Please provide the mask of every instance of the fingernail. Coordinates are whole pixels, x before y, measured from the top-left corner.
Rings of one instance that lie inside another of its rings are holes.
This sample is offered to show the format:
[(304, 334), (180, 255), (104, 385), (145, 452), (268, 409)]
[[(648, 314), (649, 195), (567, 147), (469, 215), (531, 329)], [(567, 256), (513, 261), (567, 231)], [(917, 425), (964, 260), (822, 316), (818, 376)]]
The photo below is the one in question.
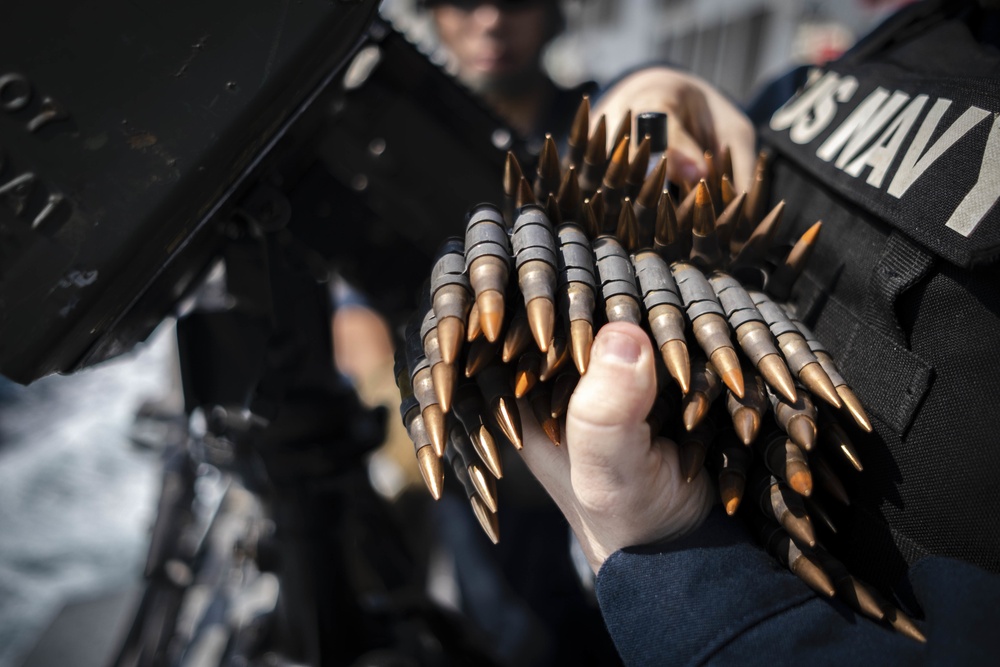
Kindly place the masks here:
[(594, 355), (611, 361), (633, 364), (638, 361), (641, 351), (640, 345), (632, 336), (614, 331), (599, 332), (593, 350)]

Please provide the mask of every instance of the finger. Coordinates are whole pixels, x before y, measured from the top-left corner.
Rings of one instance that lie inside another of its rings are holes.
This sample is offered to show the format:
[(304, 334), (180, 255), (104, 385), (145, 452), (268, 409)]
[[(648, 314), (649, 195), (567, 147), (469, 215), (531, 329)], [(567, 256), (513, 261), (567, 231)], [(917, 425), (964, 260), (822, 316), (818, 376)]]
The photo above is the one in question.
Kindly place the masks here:
[(520, 452), (523, 459), (532, 473), (557, 503), (565, 515), (572, 504), (572, 493), (570, 483), (570, 464), (566, 447), (556, 447), (544, 433), (533, 414), (528, 400), (523, 398), (518, 400), (518, 408), (521, 415), (523, 441), (524, 445)]
[(655, 398), (656, 386), (653, 351), (647, 334), (635, 325), (618, 322), (605, 325), (596, 336), (587, 373), (582, 378), (569, 404), (567, 416), (567, 445), (573, 478), (586, 477), (589, 484), (599, 489), (611, 490), (631, 479), (640, 479), (648, 468), (651, 449), (649, 427), (645, 420)]

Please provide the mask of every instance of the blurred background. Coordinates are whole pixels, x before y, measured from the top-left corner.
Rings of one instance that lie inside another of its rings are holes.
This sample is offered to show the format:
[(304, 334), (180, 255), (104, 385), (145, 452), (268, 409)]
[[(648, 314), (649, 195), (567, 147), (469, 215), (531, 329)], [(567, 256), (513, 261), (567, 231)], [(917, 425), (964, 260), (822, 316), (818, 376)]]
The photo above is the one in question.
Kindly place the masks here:
[[(168, 322), (138, 352), (68, 377), (49, 377), (24, 388), (0, 379), (0, 667), (28, 664), (56, 664), (60, 646), (35, 646), (61, 610), (69, 609), (59, 620), (87, 628), (89, 618), (72, 616), (73, 605), (80, 601), (106, 600), (117, 623), (128, 623), (122, 615), (138, 588), (159, 487), (162, 444), (178, 433), (169, 416), (180, 408), (180, 398), (169, 389), (175, 382), (173, 331)], [(834, 58), (902, 2), (868, 0), (567, 0), (564, 4), (567, 27), (544, 57), (551, 77), (565, 87), (587, 80), (607, 82), (626, 69), (645, 63), (668, 61), (703, 76), (738, 100), (745, 100), (759, 83), (801, 62), (821, 63)], [(439, 64), (447, 66), (419, 0), (385, 0), (382, 13)], [(62, 664), (98, 664), (124, 626), (111, 627), (104, 620), (92, 631), (91, 651)], [(392, 487), (392, 471), (384, 471), (376, 485)]]

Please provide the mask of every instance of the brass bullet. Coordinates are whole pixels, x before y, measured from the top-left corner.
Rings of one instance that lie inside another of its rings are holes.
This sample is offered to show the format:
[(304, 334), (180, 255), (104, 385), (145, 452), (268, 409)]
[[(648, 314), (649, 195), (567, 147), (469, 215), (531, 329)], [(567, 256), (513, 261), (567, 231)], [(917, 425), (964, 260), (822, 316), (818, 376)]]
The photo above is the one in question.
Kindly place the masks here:
[(789, 318), (805, 339), (810, 349), (815, 356), (824, 372), (830, 379), (843, 405), (858, 425), (867, 432), (871, 432), (872, 426), (866, 413), (860, 401), (854, 393), (848, 386), (832, 357), (813, 332), (795, 316), (793, 310), (786, 304), (785, 311)]
[(542, 149), (539, 157), (533, 191), (537, 201), (545, 201), (549, 193), (557, 193), (562, 177), (559, 161), (558, 150), (551, 134), (546, 134)]
[[(662, 155), (655, 168), (644, 181), (636, 197), (634, 206), (639, 232), (639, 243), (642, 248), (654, 247), (654, 240), (657, 236), (660, 200), (666, 176), (666, 154)], [(663, 225), (672, 225), (669, 231), (665, 230), (664, 237), (668, 238), (673, 234), (674, 220), (664, 220)], [(673, 204), (670, 202), (671, 210), (662, 212), (664, 216), (671, 215), (675, 217), (676, 213), (672, 208)]]
[(585, 199), (582, 208), (582, 217), (581, 226), (589, 239), (594, 239), (601, 234), (601, 225), (599, 221), (598, 214), (591, 202), (591, 199)]
[(464, 373), (466, 378), (472, 378), (483, 368), (487, 365), (496, 357), (499, 345), (488, 341), (485, 337), (477, 339), (470, 344), (467, 352)]
[(582, 98), (572, 122), (567, 140), (568, 149), (565, 160), (567, 169), (572, 168), (579, 171), (588, 143), (590, 104), (589, 97), (585, 95)]
[(757, 369), (769, 385), (774, 389), (787, 401), (793, 403), (797, 401), (797, 392), (790, 371), (779, 354), (763, 356), (758, 363)]
[(806, 461), (804, 454), (800, 448), (787, 438), (785, 433), (769, 435), (762, 447), (763, 453), (762, 459), (771, 473), (786, 483), (795, 491), (801, 495), (806, 496), (811, 495), (813, 483), (811, 471)]
[(861, 463), (860, 458), (853, 444), (844, 429), (834, 420), (825, 420), (822, 428), (820, 431), (820, 439), (830, 448), (839, 451), (858, 472), (864, 471)]
[(737, 438), (736, 433), (729, 429), (724, 429), (717, 438), (716, 457), (720, 497), (728, 515), (734, 515), (744, 495), (746, 486), (746, 478), (752, 464), (752, 450), (744, 446)]
[[(734, 199), (738, 196), (729, 176), (723, 175), (720, 181), (720, 198), (723, 209), (728, 208)], [(728, 242), (729, 237), (727, 237), (727, 246)]]
[(606, 199), (605, 194), (600, 188), (591, 195), (589, 207), (593, 215), (598, 233), (590, 238), (594, 238), (604, 233), (604, 221), (606, 218)]
[(601, 187), (605, 208), (604, 218), (602, 224), (602, 232), (607, 233), (614, 233), (620, 213), (622, 209), (621, 198), (624, 192), (624, 186), (628, 168), (629, 137), (625, 136), (616, 147), (613, 153), (606, 172), (603, 177)]
[(571, 166), (565, 173), (557, 194), (557, 200), (562, 220), (567, 221), (574, 221), (582, 223), (582, 211), (581, 209), (582, 197), (577, 178), (577, 169)]
[(589, 196), (599, 187), (607, 161), (607, 140), (606, 117), (602, 114), (599, 118), (596, 126), (588, 141), (579, 176), (579, 184), (584, 196)]
[(581, 227), (571, 224), (563, 224), (556, 230), (559, 242), (558, 269), (558, 289), (559, 307), (563, 322), (568, 324), (570, 343), (570, 353), (579, 371), (584, 373), (589, 362), (590, 348), (593, 342), (593, 316), (596, 305), (596, 272), (593, 255), (589, 241)]
[(721, 200), (719, 178), (720, 176), (716, 168), (714, 155), (711, 150), (707, 150), (703, 153), (703, 157), (706, 167), (706, 176), (704, 180), (708, 189), (713, 207), (717, 211), (722, 209)]
[(798, 547), (782, 527), (770, 525), (764, 525), (758, 521), (758, 530), (766, 549), (808, 585), (819, 593), (827, 597), (833, 597), (837, 591), (832, 582), (820, 565)]
[(885, 615), (885, 620), (898, 632), (920, 643), (926, 643), (927, 639), (911, 619), (904, 613), (882, 597), (874, 588), (867, 587), (867, 589)]
[(728, 471), (720, 471), (718, 478), (718, 485), (721, 499), (728, 516), (733, 516), (738, 508), (745, 491), (745, 478), (741, 476)]
[(792, 442), (804, 450), (809, 452), (814, 446), (818, 432), (817, 425), (817, 411), (808, 392), (799, 390), (795, 403), (789, 403), (777, 395), (771, 394), (771, 403), (778, 426), (788, 435)]
[(530, 344), (532, 336), (524, 305), (520, 303), (507, 328), (502, 348), (501, 357), (504, 363), (510, 363), (523, 354)]
[(714, 437), (714, 428), (710, 421), (703, 421), (694, 428), (682, 434), (679, 439), (678, 446), (679, 467), (682, 476), (689, 484), (703, 468), (705, 459)]
[(502, 215), (502, 220), (504, 227), (509, 229), (512, 226), (516, 211), (516, 200), (520, 182), (523, 177), (523, 173), (518, 161), (513, 152), (508, 151), (506, 158), (503, 179), (503, 185), (504, 197)]
[(613, 135), (610, 145), (612, 149), (620, 145), (624, 138), (632, 135), (632, 114), (631, 109), (626, 109)]
[(698, 268), (688, 262), (678, 261), (670, 266), (684, 303), (696, 340), (711, 360), (726, 386), (738, 396), (742, 397), (744, 392), (744, 383), (737, 355), (730, 339), (730, 327), (725, 317), (725, 313), (712, 286)]
[(590, 354), (594, 339), (593, 325), (588, 320), (581, 319), (570, 322), (570, 338), (571, 342), (570, 349), (571, 355), (577, 370), (581, 375), (585, 373), (589, 364)]
[[(831, 380), (817, 360), (801, 367), (798, 371), (798, 376), (800, 380), (809, 390), (835, 407), (840, 408), (842, 404), (838, 393)], [(782, 339), (787, 339), (801, 334), (786, 334), (778, 339), (784, 353), (785, 346)]]
[[(726, 202), (724, 210), (719, 216), (716, 221), (716, 235), (721, 254), (728, 258), (731, 236), (739, 221), (742, 216), (746, 197), (746, 193), (741, 193), (737, 195), (734, 193), (732, 197)], [(724, 184), (729, 181), (723, 181)]]
[(515, 398), (523, 398), (539, 380), (539, 370), (541, 363), (541, 359), (539, 353), (535, 350), (528, 350), (517, 359), (514, 377), (514, 394)]
[(477, 464), (471, 463), (467, 468), (471, 482), (477, 494), (492, 513), (496, 513), (498, 510), (496, 483), (494, 477), (487, 475)]
[(727, 273), (715, 270), (709, 278), (709, 282), (729, 323), (730, 327), (735, 330), (738, 344), (748, 358), (768, 383), (773, 385), (784, 395), (795, 395), (794, 383), (789, 370), (784, 366), (773, 338), (772, 332), (750, 293), (737, 280)]
[[(478, 312), (478, 323), (489, 341), (495, 342), (500, 334), (504, 317), (504, 295), (509, 279), (511, 256), (506, 229), (497, 209), (489, 205), (478, 205), (471, 213), (466, 227), (465, 252), (469, 281), (475, 295), (475, 308)], [(474, 318), (470, 312), (470, 332)], [(467, 341), (475, 338), (467, 336)]]
[[(629, 163), (628, 173), (625, 180), (625, 195), (634, 200), (638, 195), (643, 187), (646, 180), (650, 157), (650, 140), (647, 134), (639, 143), (632, 158)], [(662, 186), (662, 183), (656, 189), (657, 193)]]
[(494, 477), (498, 479), (502, 478), (502, 466), (498, 448), (492, 435), (485, 424), (480, 421), (480, 425), (473, 431), (468, 434), (476, 451), (480, 458)]
[[(789, 550), (790, 570), (816, 591), (828, 597), (833, 597), (836, 591), (829, 578), (819, 565), (808, 556), (800, 551), (794, 544), (790, 543)], [(798, 554), (793, 553), (797, 550)]]
[[(682, 393), (687, 394), (690, 388), (690, 358), (686, 342), (682, 339), (675, 338), (665, 341), (659, 348), (666, 367), (670, 375), (676, 382)], [(661, 306), (662, 310), (668, 310), (670, 306)], [(673, 312), (679, 314), (676, 308)]]
[(447, 365), (452, 366), (456, 361), (458, 356), (467, 331), (467, 327), (464, 321), (456, 317), (447, 317), (438, 320), (438, 325), (437, 336), (443, 362)]
[(435, 500), (439, 500), (442, 496), (444, 483), (444, 471), (441, 460), (435, 452), (433, 446), (427, 445), (417, 450), (416, 455), (420, 472), (427, 489)]
[(818, 239), (822, 225), (822, 221), (817, 221), (798, 239), (783, 262), (777, 267), (768, 280), (767, 289), (777, 300), (784, 301), (788, 299), (793, 284), (798, 278), (812, 254)]
[(731, 150), (728, 144), (722, 147), (718, 156), (717, 163), (717, 169), (720, 177), (732, 182), (734, 178), (734, 176)]
[(503, 434), (517, 449), (521, 449), (523, 445), (521, 424), (520, 417), (511, 387), (511, 380), (508, 368), (496, 361), (477, 373), (475, 380), (480, 389), (493, 419)]
[(611, 193), (623, 191), (629, 169), (629, 150), (630, 138), (627, 134), (619, 140), (615, 147), (607, 170), (602, 179), (603, 188), (608, 198), (614, 198)]
[(568, 368), (558, 376), (553, 384), (551, 403), (551, 417), (558, 419), (565, 416), (569, 401), (579, 381), (580, 376), (574, 368)]
[(778, 522), (781, 526), (799, 545), (813, 547), (816, 543), (815, 533), (802, 499), (795, 493), (786, 487), (776, 478), (756, 468), (751, 481), (752, 497), (756, 499), (760, 509), (764, 516), (771, 520)]
[(679, 224), (675, 207), (672, 198), (668, 191), (664, 189), (658, 202), (656, 220), (654, 230), (654, 242), (653, 246), (657, 253), (668, 263), (688, 258), (683, 249), (683, 243), (680, 237)]
[(819, 523), (836, 536), (838, 532), (835, 525), (823, 505), (818, 502), (815, 497), (808, 497), (803, 499), (806, 507), (811, 517), (818, 519)]
[(722, 255), (716, 233), (716, 218), (710, 190), (704, 178), (698, 184), (695, 189), (695, 202), (692, 214), (692, 241), (691, 262), (709, 270), (720, 265), (722, 261)]
[(538, 297), (526, 303), (527, 318), (532, 335), (537, 346), (543, 352), (547, 351), (554, 335), (555, 323), (555, 307), (553, 302), (550, 298)]
[(482, 499), (474, 494), (469, 499), (474, 513), (480, 525), (491, 541), (496, 545), (499, 541), (499, 522), (496, 514), (490, 511)]
[(885, 612), (876, 597), (864, 583), (850, 575), (846, 567), (826, 551), (819, 549), (814, 553), (817, 559), (826, 572), (830, 575), (839, 596), (846, 604), (858, 612), (876, 620), (884, 620)]
[(732, 261), (732, 266), (757, 266), (764, 260), (782, 220), (785, 207), (785, 203), (783, 199), (775, 206), (752, 232)]
[(469, 319), (467, 323), (466, 334), (466, 342), (470, 343), (477, 340), (483, 333), (481, 326), (479, 307), (477, 302), (474, 301), (470, 309)]
[[(425, 357), (430, 368), (430, 378), (435, 397), (434, 401), (440, 406), (442, 412), (447, 413), (450, 408), (451, 396), (457, 376), (457, 372), (454, 366), (443, 362), (437, 334), (437, 321), (432, 310), (428, 310), (421, 325), (420, 333), (423, 345)], [(415, 386), (415, 393), (420, 397)]]
[(494, 408), (494, 416), (498, 424), (505, 435), (517, 449), (521, 449), (523, 445), (520, 417), (514, 398), (509, 396), (502, 396), (495, 401)]
[(621, 208), (617, 228), (615, 234), (626, 251), (631, 252), (635, 252), (639, 247), (639, 232), (637, 220), (630, 199), (626, 197)]
[(429, 492), (435, 500), (440, 499), (443, 490), (444, 474), (443, 467), (437, 454), (432, 445), (420, 412), (419, 404), (414, 395), (409, 382), (408, 373), (404, 363), (400, 369), (401, 358), (397, 357), (397, 383), (400, 387), (401, 397), (400, 412), (404, 426), (410, 439), (413, 443), (421, 475)]
[(446, 364), (450, 365), (454, 364), (460, 352), (466, 330), (466, 325), (473, 298), (473, 291), (468, 275), (465, 270), (465, 256), (463, 240), (452, 236), (440, 248), (435, 258), (431, 274), (430, 288), (432, 308), (437, 324), (437, 336), (441, 359)]
[(866, 432), (872, 432), (872, 425), (863, 407), (861, 402), (851, 389), (846, 385), (841, 385), (836, 388), (839, 397), (857, 424)]
[(727, 409), (731, 417), (735, 431), (744, 445), (748, 446), (754, 442), (758, 436), (763, 417), (766, 413), (769, 406), (766, 390), (762, 378), (749, 367), (744, 366), (745, 392), (743, 397), (738, 397), (733, 392), (728, 393), (726, 401)]
[(564, 336), (560, 333), (555, 335), (552, 340), (547, 351), (540, 361), (538, 378), (540, 382), (546, 382), (555, 377), (562, 368), (570, 356), (569, 347)]
[(561, 444), (560, 426), (558, 420), (552, 416), (552, 390), (548, 385), (539, 383), (528, 394), (529, 403), (536, 420), (550, 441), (557, 447)]
[(545, 201), (545, 210), (546, 214), (554, 225), (558, 225), (562, 223), (562, 215), (557, 203), (556, 195), (551, 192), (549, 192)]
[(451, 399), (454, 388), (457, 382), (457, 369), (452, 365), (441, 362), (432, 366), (431, 371), (435, 390), (438, 398), (438, 403), (445, 414), (451, 410)]
[(748, 293), (773, 334), (789, 368), (811, 392), (838, 408), (842, 405), (832, 382), (820, 365), (809, 344), (796, 325), (788, 316), (786, 312), (767, 295), (757, 290), (748, 290)]
[(659, 348), (667, 370), (684, 393), (688, 392), (690, 381), (690, 361), (686, 343), (685, 330), (686, 325), (683, 312), (684, 305), (669, 267), (656, 251), (643, 250), (634, 254), (632, 258), (636, 278), (647, 313), (649, 328)]
[(501, 457), (494, 438), (484, 420), (484, 415), (486, 407), (478, 387), (475, 382), (463, 382), (456, 389), (453, 404), (453, 412), (464, 429), (475, 452), (493, 476), (499, 479), (502, 475)]
[(767, 169), (768, 155), (762, 151), (759, 155), (756, 163), (746, 206), (746, 218), (749, 228), (748, 235), (739, 240), (745, 241), (763, 218), (766, 204)]
[(842, 482), (821, 454), (815, 452), (810, 454), (810, 466), (814, 476), (818, 484), (837, 501), (846, 506), (850, 506), (850, 499), (846, 490)]
[(523, 175), (519, 182), (515, 197), (515, 207), (518, 211), (525, 206), (530, 205), (534, 205), (538, 203), (531, 186), (527, 179)]
[(713, 402), (722, 392), (722, 384), (715, 368), (701, 356), (691, 360), (691, 375), (689, 391), (685, 394), (682, 400), (682, 406), (683, 422), (686, 430), (691, 431), (705, 419)]
[(538, 206), (523, 207), (515, 221), (512, 239), (519, 285), (525, 303), (529, 325), (539, 350), (546, 352), (554, 332), (557, 253), (557, 247), (553, 229), (548, 218)]
[(676, 208), (679, 230), (690, 230), (693, 224), (692, 218), (697, 194), (697, 188), (693, 187), (686, 192)]
[(815, 533), (808, 515), (800, 497), (795, 493), (783, 489), (781, 484), (772, 475), (765, 498), (762, 498), (762, 506), (769, 506), (772, 514), (789, 534), (797, 543), (811, 547), (816, 545)]
[(439, 456), (443, 456), (444, 450), (445, 436), (441, 435), (446, 431), (446, 417), (439, 404), (435, 403), (426, 407), (421, 414), (426, 428), (431, 439), (431, 443), (434, 448), (435, 453)]

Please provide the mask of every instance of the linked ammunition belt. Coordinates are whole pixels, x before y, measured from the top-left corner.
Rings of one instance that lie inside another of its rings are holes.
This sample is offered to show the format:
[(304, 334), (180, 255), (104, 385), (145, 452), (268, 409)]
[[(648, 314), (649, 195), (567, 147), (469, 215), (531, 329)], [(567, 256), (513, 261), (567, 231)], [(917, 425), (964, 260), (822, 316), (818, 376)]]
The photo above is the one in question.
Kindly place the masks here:
[(435, 499), (442, 494), (446, 466), (456, 475), (489, 539), (499, 541), (497, 481), (503, 475), (498, 442), (523, 447), (518, 399), (524, 398), (554, 447), (561, 444), (560, 423), (580, 375), (586, 373), (595, 329), (605, 322), (626, 321), (645, 327), (660, 350), (657, 399), (647, 419), (653, 432), (678, 442), (681, 471), (689, 482), (706, 466), (714, 475), (725, 512), (745, 516), (768, 551), (821, 595), (838, 596), (857, 611), (922, 641), (911, 620), (854, 576), (820, 545), (814, 525), (836, 532), (824, 504), (850, 501), (827, 457), (843, 457), (853, 470), (862, 471), (861, 460), (839, 420), (848, 420), (867, 432), (872, 428), (863, 408), (827, 350), (784, 302), (818, 240), (820, 221), (803, 234), (784, 257), (774, 261), (773, 242), (785, 205), (763, 212), (767, 156), (759, 157), (751, 191), (737, 195), (726, 149), (719, 157), (706, 153), (710, 176), (691, 187), (678, 206), (669, 193), (665, 154), (646, 177), (650, 155), (647, 136), (629, 161), (630, 116), (623, 120), (608, 160), (603, 116), (588, 137), (589, 103), (583, 100), (562, 167), (552, 137), (547, 138), (532, 187), (512, 154), (507, 157), (502, 205), (480, 204), (468, 214), (465, 239), (449, 238), (439, 252), (418, 313), (407, 329), (405, 348), (397, 353), (396, 376), (402, 399), (400, 414), (413, 442), (424, 482)]

